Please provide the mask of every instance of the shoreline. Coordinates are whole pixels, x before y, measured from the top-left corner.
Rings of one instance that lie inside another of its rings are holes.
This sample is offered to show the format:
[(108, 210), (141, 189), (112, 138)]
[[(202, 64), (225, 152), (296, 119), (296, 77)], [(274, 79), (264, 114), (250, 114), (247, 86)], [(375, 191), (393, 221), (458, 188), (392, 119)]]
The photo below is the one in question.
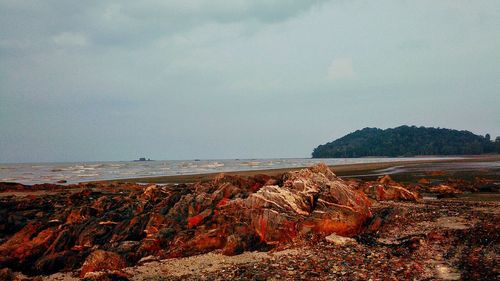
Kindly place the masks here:
[[(226, 173), (236, 175), (198, 184), (142, 184), (111, 181), (71, 185), (13, 186), (13, 192), (0, 193), (0, 202), (4, 208), (0, 228), (5, 229), (0, 238), (0, 267), (5, 267), (4, 273), (10, 276), (46, 280), (78, 280), (85, 277), (89, 280), (174, 280), (230, 280), (259, 275), (263, 279), (306, 279), (311, 280), (340, 279), (358, 274), (359, 280), (382, 279), (388, 275), (384, 268), (399, 268), (391, 274), (398, 280), (446, 279), (447, 274), (453, 277), (468, 279), (492, 279), (495, 253), (489, 242), (498, 240), (500, 169), (500, 156), (342, 165), (334, 166), (338, 175), (351, 178), (338, 179), (324, 164), (279, 178), (271, 178), (261, 173), (274, 174), (297, 168)], [(312, 205), (306, 193), (296, 192), (301, 188), (314, 191), (321, 203)], [(218, 174), (183, 176), (185, 181), (209, 179)], [(476, 258), (479, 253), (481, 267), (469, 266), (468, 257)], [(386, 172), (391, 175), (380, 178), (375, 175)], [(162, 181), (180, 180), (170, 176)], [(337, 227), (333, 230), (321, 227), (333, 225)], [(355, 224), (362, 225), (351, 232)], [(435, 256), (446, 257), (435, 261)], [(262, 174), (246, 178), (252, 174)]]
[[(397, 167), (401, 166), (405, 167), (414, 166), (423, 166), (431, 164), (446, 163), (462, 163), (485, 162), (493, 162), (500, 161), (500, 155), (481, 155), (479, 156), (461, 156), (460, 158), (442, 159), (436, 159), (422, 160), (423, 158), (416, 158), (417, 160), (368, 163), (329, 165), (336, 175), (342, 177), (357, 176), (355, 177), (365, 176), (369, 176), (369, 174), (379, 170)], [(139, 183), (175, 184), (201, 182), (205, 182), (211, 180), (218, 175), (222, 173), (228, 175), (234, 175), (247, 177), (262, 174), (272, 176), (276, 176), (290, 171), (303, 169), (308, 167), (295, 167), (291, 168), (265, 169), (240, 171), (219, 172), (196, 174), (162, 176), (130, 178), (95, 181), (92, 182), (116, 182)]]

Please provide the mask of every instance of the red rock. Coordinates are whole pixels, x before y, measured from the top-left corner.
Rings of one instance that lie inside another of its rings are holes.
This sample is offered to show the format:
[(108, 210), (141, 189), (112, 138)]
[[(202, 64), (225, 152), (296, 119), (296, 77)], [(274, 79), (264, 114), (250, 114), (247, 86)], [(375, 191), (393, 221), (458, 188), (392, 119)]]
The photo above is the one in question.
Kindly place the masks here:
[(228, 237), (222, 251), (223, 254), (228, 256), (240, 254), (245, 250), (245, 246), (246, 246), (242, 240), (238, 235), (233, 234)]
[(376, 217), (371, 223), (368, 227), (368, 231), (372, 232), (376, 232), (381, 226), (383, 221), (382, 218), (378, 217)]
[(43, 228), (41, 224), (35, 223), (30, 223), (0, 246), (0, 267), (14, 265), (14, 268), (22, 267), (29, 263), (31, 260), (36, 259), (44, 253), (56, 237), (55, 229), (49, 228), (41, 230)]
[(424, 185), (428, 185), (430, 184), (430, 180), (426, 178), (422, 178), (418, 180), (418, 183)]
[(376, 180), (380, 183), (383, 184), (395, 184), (395, 182), (389, 175), (385, 175), (380, 177)]
[(448, 185), (442, 184), (434, 186), (428, 188), (428, 191), (432, 193), (437, 193), (443, 196), (451, 196), (462, 193), (463, 192), (454, 187)]
[(96, 250), (89, 255), (86, 259), (83, 265), (80, 273), (80, 277), (84, 277), (86, 273), (91, 272), (107, 270), (116, 270), (121, 269), (127, 266), (125, 260), (119, 255), (113, 252), (106, 251), (100, 250)]
[(66, 219), (66, 224), (76, 224), (84, 222), (93, 217), (97, 215), (97, 211), (95, 209), (84, 206), (78, 209), (73, 209)]
[(0, 182), (0, 192), (18, 191), (25, 190), (29, 190), (29, 187), (27, 187), (21, 184), (10, 182)]
[(138, 250), (138, 253), (140, 257), (152, 255), (156, 255), (160, 252), (162, 248), (160, 239), (156, 237), (146, 237), (141, 241), (142, 243)]
[(219, 208), (220, 208), (228, 204), (230, 200), (228, 198), (224, 198), (220, 200), (216, 207)]
[(145, 233), (147, 237), (151, 237), (155, 235), (160, 229), (165, 227), (167, 222), (167, 221), (164, 216), (163, 216), (159, 214), (152, 213), (154, 214), (151, 214), (148, 222), (144, 230), (144, 234)]
[(395, 183), (391, 185), (387, 184), (380, 184), (367, 182), (358, 186), (358, 189), (362, 191), (369, 197), (375, 200), (380, 201), (418, 201), (420, 198), (420, 194), (416, 192), (413, 192)]
[(326, 165), (320, 164), (307, 169), (286, 173), (283, 177), (283, 187), (268, 185), (263, 187), (257, 192), (250, 195), (245, 204), (250, 211), (250, 217), (255, 230), (262, 240), (268, 243), (274, 243), (291, 240), (298, 236), (311, 230), (327, 235), (333, 233), (344, 235), (354, 235), (360, 232), (363, 224), (371, 215), (369, 202), (365, 195), (351, 188), (341, 179), (335, 176)]
[(441, 176), (445, 175), (445, 172), (444, 171), (436, 170), (435, 171), (431, 171), (427, 173), (430, 176)]
[[(262, 175), (249, 178), (222, 174), (209, 182), (175, 186), (145, 186), (130, 184), (104, 183), (92, 183), (67, 186), (71, 188), (83, 188), (79, 193), (59, 193), (50, 197), (33, 197), (8, 206), (9, 217), (22, 219), (18, 225), (2, 224), (3, 229), (10, 229), (0, 247), (0, 267), (15, 265), (15, 269), (28, 273), (50, 273), (60, 270), (74, 270), (83, 264), (82, 276), (91, 271), (120, 268), (138, 261), (142, 257), (152, 255), (164, 257), (183, 256), (203, 253), (219, 248), (226, 254), (231, 255), (307, 237), (311, 234), (324, 236), (334, 233), (351, 237), (363, 231), (364, 224), (371, 216), (370, 203), (365, 194), (352, 188), (349, 183), (339, 178), (325, 165), (317, 165), (310, 168), (284, 174), (280, 179)], [(91, 249), (106, 249), (95, 251), (88, 255)]]

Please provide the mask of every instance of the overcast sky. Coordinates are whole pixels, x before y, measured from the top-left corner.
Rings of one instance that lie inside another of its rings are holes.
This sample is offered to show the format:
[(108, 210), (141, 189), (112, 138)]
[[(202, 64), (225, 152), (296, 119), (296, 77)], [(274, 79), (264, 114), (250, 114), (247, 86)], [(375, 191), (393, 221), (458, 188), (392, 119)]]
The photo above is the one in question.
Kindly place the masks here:
[(405, 124), (463, 129), (479, 134), (500, 135), (500, 0), (413, 0), (351, 0), (312, 1), (296, 0), (124, 0), (66, 1), (46, 0), (34, 1), (0, 0), (0, 162), (128, 160), (144, 156), (157, 159), (309, 157), (314, 147), (364, 127), (388, 128)]

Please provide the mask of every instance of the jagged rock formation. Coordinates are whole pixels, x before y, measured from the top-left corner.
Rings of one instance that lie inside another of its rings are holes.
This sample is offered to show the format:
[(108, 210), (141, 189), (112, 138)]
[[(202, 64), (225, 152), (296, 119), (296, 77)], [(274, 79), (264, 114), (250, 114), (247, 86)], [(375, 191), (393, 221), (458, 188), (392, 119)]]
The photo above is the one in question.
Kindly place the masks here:
[(349, 183), (352, 187), (363, 192), (370, 198), (374, 200), (381, 201), (418, 201), (420, 198), (420, 193), (413, 191), (411, 191), (406, 187), (401, 184), (394, 181), (388, 174), (384, 176), (379, 177), (377, 181), (368, 181), (350, 180)]
[[(29, 274), (45, 274), (82, 267), (82, 278), (86, 273), (101, 269), (115, 269), (134, 264), (143, 257), (152, 255), (164, 258), (191, 255), (222, 249), (224, 253), (230, 255), (316, 235), (324, 236), (334, 233), (350, 237), (361, 232), (366, 222), (371, 216), (370, 203), (366, 195), (353, 189), (324, 165), (317, 165), (308, 169), (286, 173), (280, 179), (262, 175), (249, 178), (221, 175), (211, 182), (188, 185), (163, 186), (153, 185), (147, 187), (128, 184), (86, 184), (67, 186), (66, 190), (77, 190), (77, 192), (61, 192), (15, 199), (11, 198), (0, 198), (0, 268), (6, 267)], [(8, 186), (20, 190), (30, 187)], [(48, 190), (60, 189), (52, 184)], [(41, 185), (36, 190), (44, 190)]]

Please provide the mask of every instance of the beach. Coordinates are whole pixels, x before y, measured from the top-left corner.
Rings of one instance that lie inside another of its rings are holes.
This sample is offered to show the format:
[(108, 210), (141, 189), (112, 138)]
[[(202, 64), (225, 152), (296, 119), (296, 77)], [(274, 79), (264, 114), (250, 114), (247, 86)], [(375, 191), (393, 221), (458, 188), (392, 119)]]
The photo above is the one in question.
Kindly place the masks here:
[(500, 157), (496, 155), (411, 161), (368, 163), (334, 166), (318, 164), (310, 167), (245, 171), (86, 182), (74, 184), (51, 184), (25, 185), (13, 183), (0, 183), (0, 278), (7, 280), (78, 280), (84, 278), (88, 280), (334, 280), (493, 280), (498, 274), (500, 207)]
[(294, 280), (396, 281), (473, 280), (500, 280), (500, 138), (499, 51), (500, 1), (254, 1), (181, 1), (0, 1), (0, 281), (33, 281)]

